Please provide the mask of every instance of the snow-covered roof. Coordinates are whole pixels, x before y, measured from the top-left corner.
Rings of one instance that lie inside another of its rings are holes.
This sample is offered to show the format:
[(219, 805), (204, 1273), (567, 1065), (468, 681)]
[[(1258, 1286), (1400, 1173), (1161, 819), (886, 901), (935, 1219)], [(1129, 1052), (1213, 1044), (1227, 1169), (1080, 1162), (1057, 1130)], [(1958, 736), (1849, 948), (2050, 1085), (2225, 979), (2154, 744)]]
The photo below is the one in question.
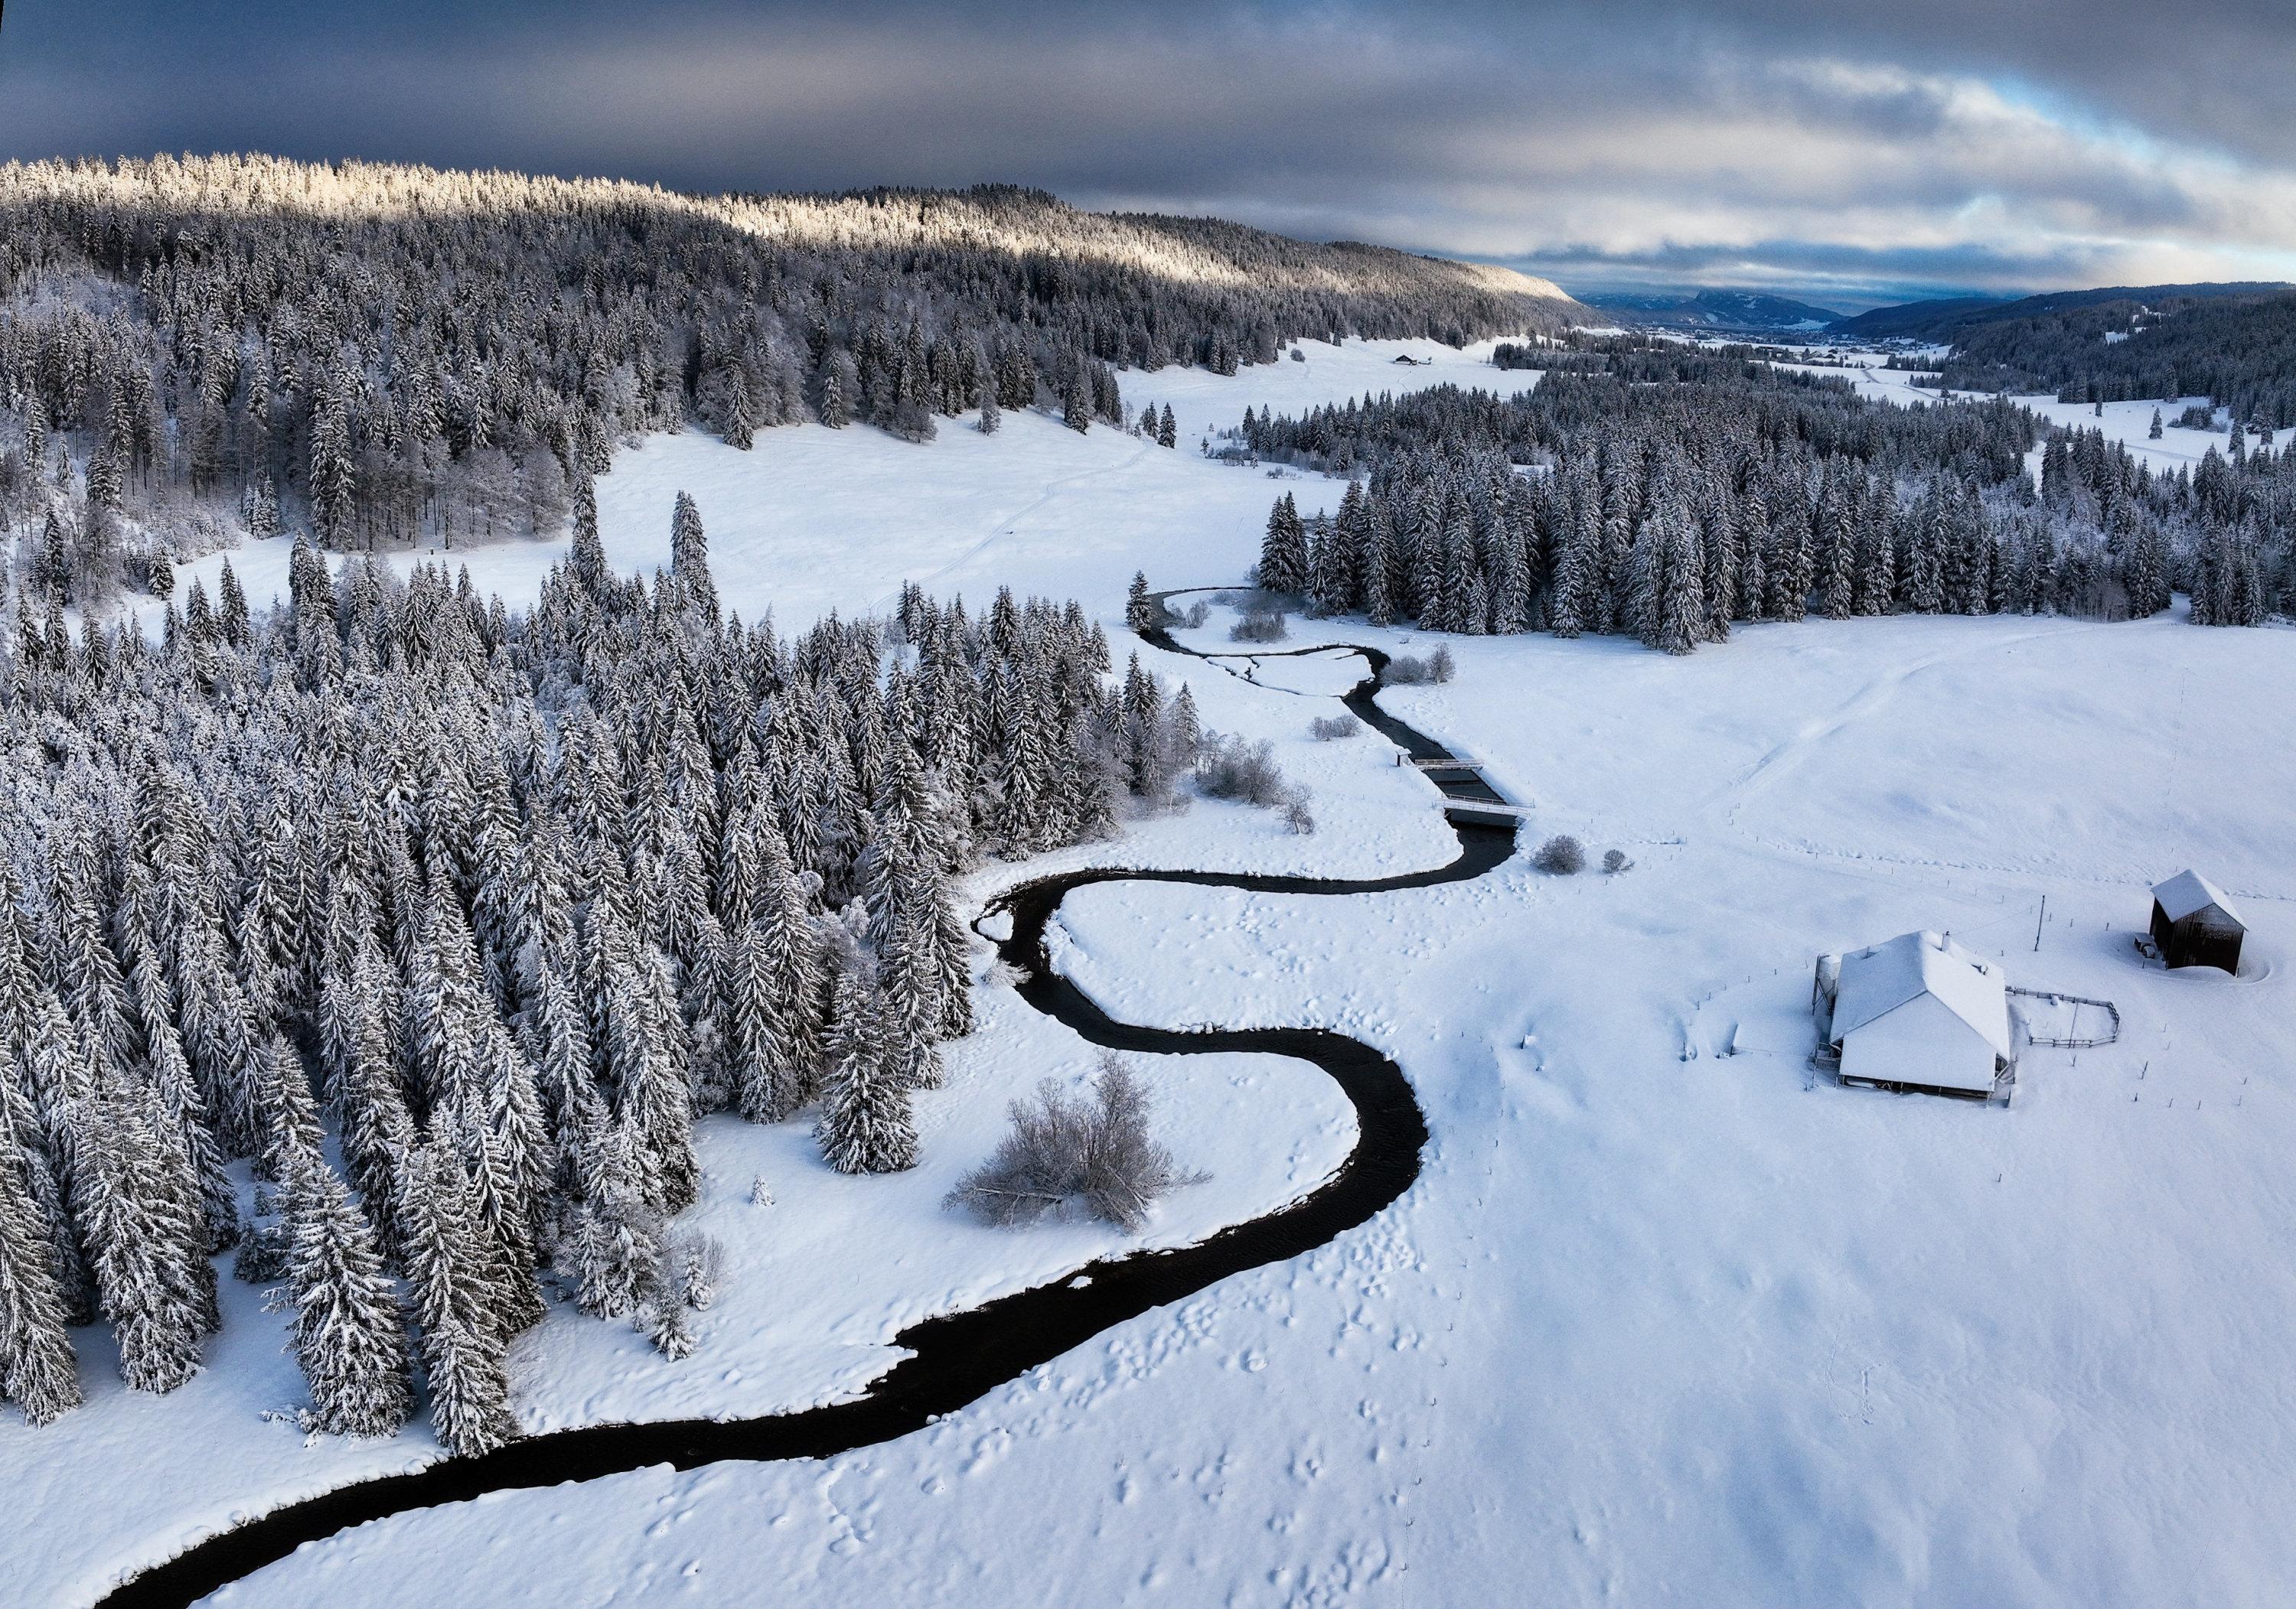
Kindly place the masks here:
[(2188, 869), (2154, 886), (2151, 891), (2170, 922), (2179, 922), (2212, 904), (2244, 928), (2247, 923), (2222, 890), (2195, 871)]
[(1833, 1034), (1838, 1040), (1925, 993), (1934, 997), (2005, 1057), (2013, 1053), (2004, 982), (1998, 968), (1937, 932), (1909, 933), (1842, 957), (1833, 1016)]

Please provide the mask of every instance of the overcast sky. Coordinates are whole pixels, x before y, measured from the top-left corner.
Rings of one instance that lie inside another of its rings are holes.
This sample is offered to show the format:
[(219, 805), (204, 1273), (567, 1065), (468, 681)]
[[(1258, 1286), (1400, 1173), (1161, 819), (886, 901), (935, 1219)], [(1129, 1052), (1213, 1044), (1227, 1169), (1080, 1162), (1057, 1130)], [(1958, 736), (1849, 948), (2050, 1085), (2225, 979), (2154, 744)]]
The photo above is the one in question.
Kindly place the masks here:
[(1733, 0), (1725, 4), (1218, 4), (1213, 0), (776, 4), (687, 0), (13, 0), (0, 28), (0, 156), (238, 150), (629, 176), (685, 188), (754, 190), (1013, 181), (1045, 186), (1079, 204), (1215, 213), (1313, 238), (1352, 238), (1531, 266), (1579, 290), (1650, 282), (1771, 286), (1847, 307), (1929, 290), (2296, 277), (2296, 0)]

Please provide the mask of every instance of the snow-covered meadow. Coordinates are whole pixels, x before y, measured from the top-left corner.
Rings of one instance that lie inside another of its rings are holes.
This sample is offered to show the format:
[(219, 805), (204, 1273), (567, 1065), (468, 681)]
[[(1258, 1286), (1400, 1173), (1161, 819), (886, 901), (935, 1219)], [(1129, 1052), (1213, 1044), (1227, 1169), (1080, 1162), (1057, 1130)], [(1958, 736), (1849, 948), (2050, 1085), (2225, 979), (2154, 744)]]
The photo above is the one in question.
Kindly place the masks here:
[[(2209, 397), (2194, 396), (2168, 400), (2144, 399), (2105, 403), (2100, 412), (2093, 404), (2059, 402), (2053, 393), (2016, 395), (2009, 400), (2030, 409), (2050, 424), (2071, 429), (2101, 431), (2108, 440), (2121, 445), (2157, 475), (2195, 469), (2211, 448), (2222, 453), (2227, 445), (2229, 418), (2218, 412), (2219, 427), (2203, 430), (2180, 427), (2174, 422), (2189, 405), (2209, 404)], [(1900, 406), (1934, 404), (1948, 394), (1914, 383), (1917, 372), (1885, 368), (1886, 354), (1828, 351), (1840, 360), (1821, 364), (1782, 363), (1779, 368), (1847, 380), (1860, 396)], [(2156, 409), (2163, 423), (2161, 438), (2152, 439), (2149, 429)], [(1978, 394), (1956, 391), (1949, 396), (1964, 400)], [(1929, 370), (1924, 377), (1934, 380), (1937, 372)]]
[[(1394, 1054), (1417, 1086), (1435, 1134), (1422, 1181), (1372, 1228), (1115, 1330), (920, 1436), (820, 1464), (646, 1474), (406, 1517), (310, 1550), (226, 1593), (232, 1605), (396, 1605), (447, 1590), (482, 1554), (506, 1604), (583, 1602), (618, 1590), (730, 1606), (766, 1576), (793, 1603), (976, 1597), (1113, 1602), (2136, 1605), (2284, 1602), (2296, 1572), (2284, 1517), (2296, 1503), (2296, 1283), (2280, 1254), (2292, 1224), (2284, 1164), (2296, 1129), (2284, 1059), (2296, 927), (2296, 756), (2257, 747), (2248, 711), (2296, 696), (2288, 633), (1949, 617), (1752, 627), (1685, 662), (1607, 642), (1526, 638), (1457, 641), (1458, 681), (1385, 696), (1396, 711), (1488, 764), (1535, 821), (1634, 858), (1621, 876), (1544, 877), (1519, 858), (1475, 883), (1338, 901), (1131, 885), (1082, 890), (1063, 910), (1062, 963), (1111, 1011), (1142, 1022), (1330, 1025)], [(1835, 1089), (1807, 1067), (1811, 956), (1927, 925), (2003, 960), (2013, 981), (2115, 999), (2126, 1026), (2111, 1050), (2029, 1052), (2009, 1108)], [(2256, 923), (2241, 976), (2157, 971), (2134, 952), (2148, 880), (2193, 861), (2216, 872)], [(1224, 678), (1232, 725), (1289, 737), (1322, 702)], [(1337, 763), (1395, 775), (1385, 743), (1323, 745)], [(1381, 804), (1407, 833), (1436, 813), (1431, 790)], [(1347, 870), (1353, 846), (1335, 834), (1291, 842)], [(1223, 863), (1225, 835), (1204, 834), (1197, 863)]]
[[(1179, 440), (1170, 451), (1104, 426), (1079, 435), (1043, 412), (1007, 412), (996, 436), (980, 435), (972, 415), (941, 421), (935, 441), (913, 445), (863, 426), (835, 431), (813, 423), (761, 431), (744, 453), (697, 429), (622, 449), (596, 485), (602, 539), (618, 570), (648, 574), (668, 564), (671, 509), (680, 489), (693, 494), (705, 521), (721, 601), (752, 622), (767, 612), (800, 627), (834, 609), (848, 614), (890, 609), (904, 580), (985, 606), (998, 585), (1083, 601), (1098, 615), (1119, 618), (1124, 584), (1137, 568), (1173, 584), (1233, 575), (1239, 540), (1253, 539), (1279, 489), (1264, 474), (1213, 464), (1199, 450), (1207, 435), (1238, 425), (1246, 408), (1296, 412), (1330, 400), (1450, 383), (1513, 392), (1534, 385), (1536, 375), (1493, 369), (1488, 342), (1461, 350), (1419, 340), (1300, 344), (1305, 359), (1256, 365), (1230, 377), (1182, 368), (1120, 375), (1128, 415), (1152, 404), (1174, 409)], [(569, 545), (564, 537), (390, 554), (400, 571), (419, 561), (468, 567), (480, 593), (529, 600)], [(254, 604), (284, 594), (291, 539), (250, 543), (176, 567), (176, 602), (198, 577), (212, 597), (227, 560)], [(156, 633), (160, 604), (146, 600), (138, 608), (147, 631)]]
[[(1365, 1229), (1114, 1329), (917, 1437), (820, 1463), (647, 1473), (409, 1515), (312, 1548), (223, 1593), (231, 1605), (488, 1602), (751, 1604), (765, 1580), (790, 1604), (1002, 1597), (1026, 1602), (2269, 1605), (2294, 1592), (2296, 1278), (2288, 1273), (2290, 947), (2296, 943), (2296, 755), (2254, 734), (2296, 695), (2296, 637), (2146, 623), (1938, 617), (1754, 627), (1685, 660), (1609, 640), (1454, 639), (1457, 682), (1387, 693), (1387, 706), (1488, 767), (1532, 822), (1632, 856), (1624, 875), (1548, 878), (1518, 859), (1471, 884), (1333, 901), (1115, 884), (1072, 895), (1052, 937), (1060, 963), (1114, 1015), (1152, 1024), (1327, 1025), (1375, 1043), (1413, 1078), (1434, 1134), (1419, 1185)], [(624, 568), (664, 561), (671, 495), (696, 494), (726, 605), (792, 622), (884, 601), (905, 577), (982, 600), (996, 584), (1080, 599), (1113, 630), (1134, 568), (1164, 586), (1234, 577), (1280, 486), (1194, 454), (1195, 438), (1256, 407), (1452, 380), (1518, 388), (1467, 354), (1406, 371), (1382, 348), (1309, 347), (1310, 358), (1242, 374), (1125, 375), (1128, 405), (1172, 401), (1182, 451), (1025, 416), (914, 448), (865, 430), (765, 431), (747, 455), (694, 434), (626, 453), (599, 490), (609, 555)], [(778, 1185), (812, 1164), (801, 1130), (710, 1126), (701, 1225), (728, 1241), (736, 1271), (686, 1364), (663, 1365), (620, 1327), (554, 1318), (521, 1362), (529, 1425), (762, 1409), (847, 1393), (892, 1360), (884, 1342), (907, 1319), (1055, 1276), (1121, 1243), (1082, 1226), (1001, 1237), (938, 1212), (939, 1192), (994, 1140), (1001, 1100), (927, 1100), (924, 1172), (835, 1188), (901, 1193), (865, 1240), (831, 1190)], [(266, 1500), (429, 1455), (428, 1440), (316, 1449), (258, 1414), (297, 1400), (295, 1368), (240, 1286), (215, 1368), (175, 1397), (131, 1400), (87, 1360), (99, 1400), (44, 1433), (0, 1423), (0, 1458), (75, 1527), (20, 1526), (4, 1553), (26, 1602), (80, 1601), (135, 1562)], [(2032, 1051), (2009, 1109), (1836, 1090), (1807, 1068), (1810, 957), (1918, 927), (1947, 928), (2029, 982), (2117, 1000), (2126, 1031), (2109, 1050)], [(1267, 739), (1315, 797), (1316, 837), (1230, 805), (1134, 824), (1121, 842), (981, 874), (974, 891), (1083, 860), (1366, 876), (1438, 864), (1454, 853), (1431, 788), (1375, 735), (1312, 742), (1354, 662), (1263, 660), (1251, 679), (1143, 649), (1219, 729)], [(1352, 1139), (1346, 1107), (1304, 1066), (1243, 1058), (1153, 1064), (1161, 1131), (1214, 1182), (1173, 1197), (1152, 1235), (1187, 1240), (1311, 1188)], [(2241, 977), (2163, 974), (2135, 955), (2147, 882), (2191, 862), (2232, 889), (2257, 926)], [(951, 1054), (952, 1086), (1012, 1090), (1088, 1064), (1075, 1039), (991, 989), (980, 1034)], [(556, 543), (464, 554), (481, 589), (531, 592)], [(1407, 633), (1294, 622), (1293, 639), (1427, 649)], [(284, 551), (233, 555), (255, 597), (282, 584)], [(1227, 650), (1222, 616), (1190, 641)]]

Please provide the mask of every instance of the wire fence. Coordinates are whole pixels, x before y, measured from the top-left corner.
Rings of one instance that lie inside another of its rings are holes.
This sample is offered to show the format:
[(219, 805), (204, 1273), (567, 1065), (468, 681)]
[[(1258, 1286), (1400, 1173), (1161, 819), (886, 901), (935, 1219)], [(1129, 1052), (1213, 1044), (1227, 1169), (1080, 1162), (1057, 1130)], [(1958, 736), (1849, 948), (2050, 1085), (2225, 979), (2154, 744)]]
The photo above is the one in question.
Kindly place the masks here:
[(2022, 988), (2012, 985), (2005, 990), (2009, 995), (2046, 1001), (2054, 1004), (2070, 1004), (2076, 1008), (2075, 1018), (2078, 1022), (2078, 1007), (2086, 1006), (2100, 1009), (2107, 1014), (2110, 1029), (2101, 1036), (2050, 1037), (2033, 1034), (2028, 1030), (2028, 1043), (2037, 1046), (2078, 1050), (2101, 1047), (2116, 1042), (2120, 1030), (2120, 1018), (2116, 1006), (2110, 1001), (2078, 996), (2060, 992)]

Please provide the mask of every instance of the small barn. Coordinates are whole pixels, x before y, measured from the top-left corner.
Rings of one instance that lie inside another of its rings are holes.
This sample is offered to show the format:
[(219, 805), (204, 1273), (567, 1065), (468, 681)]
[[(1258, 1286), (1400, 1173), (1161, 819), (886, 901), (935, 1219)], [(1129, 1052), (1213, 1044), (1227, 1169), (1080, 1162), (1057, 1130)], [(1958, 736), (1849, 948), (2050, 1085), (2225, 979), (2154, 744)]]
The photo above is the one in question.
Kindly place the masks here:
[(1820, 957), (1814, 1004), (1818, 1017), (1822, 1060), (1833, 1063), (1842, 1083), (1988, 1099), (2013, 1083), (2017, 1048), (2002, 969), (1935, 931), (1906, 934), (1858, 952)]
[(2152, 887), (2152, 936), (2167, 967), (2212, 966), (2234, 974), (2237, 971), (2247, 925), (2223, 891), (2195, 871), (2187, 870)]

